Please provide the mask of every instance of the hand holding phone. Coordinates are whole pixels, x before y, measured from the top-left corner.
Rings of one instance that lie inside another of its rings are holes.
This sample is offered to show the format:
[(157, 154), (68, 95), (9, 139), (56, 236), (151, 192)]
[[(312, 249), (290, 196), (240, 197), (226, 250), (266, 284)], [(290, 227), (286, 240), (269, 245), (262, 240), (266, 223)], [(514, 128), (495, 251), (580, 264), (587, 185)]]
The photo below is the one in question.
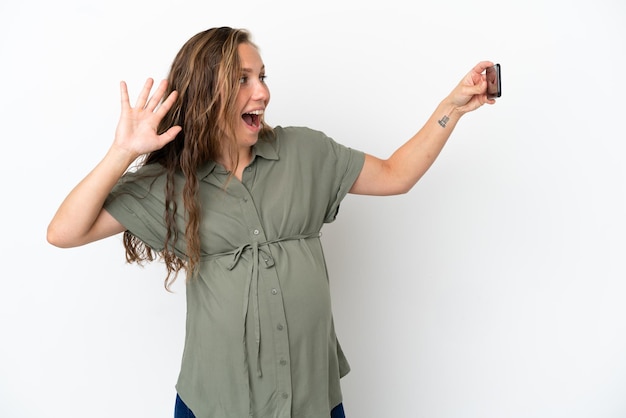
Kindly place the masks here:
[(487, 96), (489, 99), (493, 99), (501, 97), (501, 69), (500, 64), (495, 64), (495, 65), (486, 69), (487, 91)]

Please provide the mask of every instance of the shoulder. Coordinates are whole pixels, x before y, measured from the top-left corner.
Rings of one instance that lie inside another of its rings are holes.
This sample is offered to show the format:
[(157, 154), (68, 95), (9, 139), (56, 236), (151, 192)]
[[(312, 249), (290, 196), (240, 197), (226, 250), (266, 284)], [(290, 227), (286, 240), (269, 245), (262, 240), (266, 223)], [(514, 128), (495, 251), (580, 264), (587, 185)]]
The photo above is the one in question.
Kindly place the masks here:
[(164, 185), (166, 181), (166, 170), (159, 164), (149, 164), (130, 170), (121, 177), (113, 191), (113, 194), (126, 193), (140, 194), (151, 193), (159, 193), (164, 189)]
[(358, 165), (363, 163), (364, 155), (361, 151), (351, 148), (340, 143), (328, 136), (322, 131), (302, 126), (286, 126), (288, 127), (277, 126), (274, 130), (274, 147), (280, 159), (284, 158), (297, 160), (299, 164), (310, 164), (318, 168), (330, 164), (351, 164), (354, 162)]
[(274, 136), (277, 149), (280, 153), (287, 152), (292, 149), (297, 150), (308, 149), (316, 149), (323, 148), (335, 142), (322, 131), (303, 126), (278, 126), (274, 128)]
[(283, 126), (279, 125), (273, 128), (276, 136), (288, 137), (299, 136), (325, 136), (325, 134), (321, 131), (304, 126)]

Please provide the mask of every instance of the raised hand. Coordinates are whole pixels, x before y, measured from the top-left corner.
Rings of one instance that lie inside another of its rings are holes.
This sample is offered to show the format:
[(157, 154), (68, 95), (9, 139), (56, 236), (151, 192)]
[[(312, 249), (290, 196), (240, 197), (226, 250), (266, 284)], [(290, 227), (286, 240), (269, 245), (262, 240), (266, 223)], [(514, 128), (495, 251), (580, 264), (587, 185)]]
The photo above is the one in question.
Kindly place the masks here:
[(167, 98), (162, 101), (167, 87), (167, 80), (161, 81), (154, 93), (150, 96), (154, 81), (150, 78), (145, 82), (134, 107), (131, 106), (127, 86), (123, 80), (120, 84), (121, 100), (121, 114), (115, 134), (114, 146), (135, 157), (160, 149), (175, 138), (182, 128), (178, 126), (172, 126), (165, 132), (159, 135), (158, 128), (160, 122), (176, 101), (177, 95), (176, 91), (171, 92)]
[(488, 98), (486, 93), (487, 87), (486, 75), (482, 73), (486, 70), (485, 69), (493, 65), (491, 61), (482, 61), (477, 64), (458, 84), (448, 97), (448, 99), (457, 109), (462, 114), (475, 110), (484, 104), (494, 104), (496, 100)]

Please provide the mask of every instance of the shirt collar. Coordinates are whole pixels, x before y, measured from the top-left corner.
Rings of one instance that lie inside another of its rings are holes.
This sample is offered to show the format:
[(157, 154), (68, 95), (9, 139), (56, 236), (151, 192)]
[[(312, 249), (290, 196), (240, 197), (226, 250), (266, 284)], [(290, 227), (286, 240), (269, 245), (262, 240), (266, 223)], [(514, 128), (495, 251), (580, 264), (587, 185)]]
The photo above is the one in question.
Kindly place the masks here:
[[(256, 144), (252, 146), (252, 161), (254, 161), (257, 156), (269, 160), (278, 160), (279, 158), (278, 153), (275, 147), (275, 139), (260, 138)], [(210, 160), (198, 167), (197, 173), (198, 175), (198, 180), (202, 180), (214, 171), (217, 165), (216, 161)]]

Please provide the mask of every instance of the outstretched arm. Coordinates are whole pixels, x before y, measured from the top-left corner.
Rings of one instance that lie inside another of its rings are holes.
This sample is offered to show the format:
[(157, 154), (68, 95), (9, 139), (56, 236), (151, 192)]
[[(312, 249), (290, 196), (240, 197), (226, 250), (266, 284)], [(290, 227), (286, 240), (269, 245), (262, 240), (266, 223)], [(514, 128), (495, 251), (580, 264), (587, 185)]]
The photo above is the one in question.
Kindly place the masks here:
[(426, 123), (412, 138), (398, 149), (386, 161), (366, 154), (364, 165), (360, 174), (349, 193), (369, 195), (392, 195), (405, 193), (410, 190), (430, 167), (440, 153), (459, 120), (464, 114), (474, 110), (486, 103), (494, 104), (495, 100), (487, 98), (486, 91), (487, 85), (484, 70), (494, 64), (489, 61), (482, 61), (475, 66), (461, 81), (449, 95), (442, 101)]
[(158, 124), (176, 100), (176, 92), (171, 93), (161, 104), (167, 85), (166, 81), (161, 82), (151, 98), (150, 94), (153, 84), (153, 79), (147, 79), (134, 108), (130, 104), (126, 82), (120, 83), (121, 99), (121, 116), (116, 131), (114, 142), (103, 159), (68, 195), (62, 203), (48, 226), (47, 235), (48, 242), (59, 247), (75, 247), (122, 232), (126, 229), (103, 208), (104, 201), (118, 180), (139, 156), (161, 148), (176, 137), (182, 128), (174, 126), (161, 135), (157, 134)]

